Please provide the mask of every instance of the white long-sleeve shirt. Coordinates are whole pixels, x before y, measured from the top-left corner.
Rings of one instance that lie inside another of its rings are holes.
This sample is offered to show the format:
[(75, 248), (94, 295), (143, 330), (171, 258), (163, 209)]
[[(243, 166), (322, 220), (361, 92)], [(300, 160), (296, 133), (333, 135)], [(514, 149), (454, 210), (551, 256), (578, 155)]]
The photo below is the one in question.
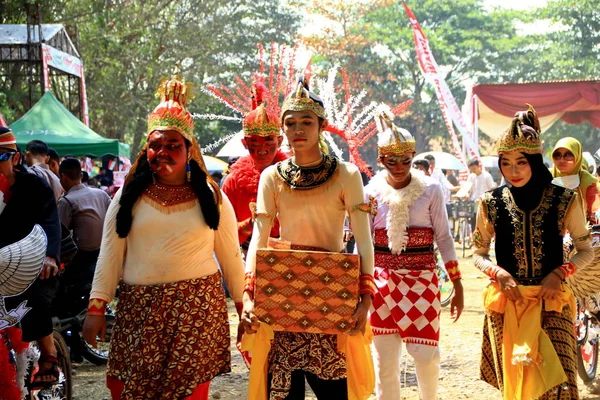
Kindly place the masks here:
[(224, 193), (218, 230), (213, 230), (206, 224), (197, 199), (193, 205), (168, 213), (160, 211), (142, 194), (133, 208), (133, 220), (130, 232), (126, 238), (120, 238), (116, 231), (116, 220), (122, 189), (120, 189), (115, 196), (108, 210), (103, 231), (103, 237), (90, 298), (97, 298), (108, 302), (112, 300), (120, 279), (129, 284), (136, 285), (150, 285), (181, 281), (212, 275), (218, 271), (217, 262), (213, 256), (215, 254), (233, 299), (238, 303), (242, 298), (244, 271), (237, 233), (237, 223), (233, 207)]
[(424, 191), (410, 206), (408, 210), (409, 217), (407, 227), (418, 228), (432, 228), (434, 232), (434, 238), (438, 247), (444, 263), (457, 260), (454, 244), (448, 225), (447, 213), (443, 196), (439, 183), (428, 177), (412, 173), (411, 183), (403, 189), (395, 189), (386, 182), (387, 171), (381, 171), (373, 178), (365, 188), (365, 201), (369, 201), (371, 195), (378, 202), (377, 216), (370, 218), (372, 229), (388, 229), (388, 215), (390, 208), (385, 199), (406, 194), (415, 189), (419, 180), (424, 184)]

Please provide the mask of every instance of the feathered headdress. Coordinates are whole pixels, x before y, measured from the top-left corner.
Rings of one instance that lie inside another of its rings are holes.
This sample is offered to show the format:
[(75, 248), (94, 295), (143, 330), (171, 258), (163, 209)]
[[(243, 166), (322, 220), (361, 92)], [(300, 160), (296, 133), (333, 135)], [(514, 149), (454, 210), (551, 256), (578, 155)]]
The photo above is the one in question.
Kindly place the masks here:
[(267, 93), (267, 89), (263, 83), (259, 82), (252, 85), (253, 92), (252, 101), (252, 110), (243, 118), (243, 129), (245, 137), (254, 136), (280, 136), (281, 134), (280, 124), (277, 116), (272, 114), (271, 110), (268, 109), (264, 101), (264, 98)]
[[(242, 121), (245, 136), (280, 134), (280, 127), (279, 116), (281, 111), (280, 104), (280, 98), (285, 98), (292, 89), (296, 73), (294, 66), (298, 46), (290, 49), (284, 45), (278, 46), (273, 42), (271, 45), (268, 66), (265, 60), (264, 48), (262, 44), (258, 44), (259, 67), (258, 72), (251, 74), (251, 83), (247, 83), (239, 77), (234, 78), (235, 83), (233, 87), (209, 85), (202, 89), (206, 93), (215, 98), (235, 112), (241, 114), (242, 118), (224, 115), (208, 114), (194, 114), (194, 118), (216, 120)], [(233, 134), (207, 145), (205, 150), (210, 151), (233, 137)]]
[(534, 108), (529, 104), (527, 104), (528, 108), (526, 111), (518, 111), (514, 117), (509, 128), (501, 135), (496, 144), (498, 154), (513, 152), (518, 152), (530, 154), (542, 154), (542, 144), (540, 136), (541, 132), (541, 128), (537, 114)]
[[(374, 118), (380, 111), (384, 105), (373, 101), (366, 105), (362, 104), (366, 94), (366, 89), (352, 94), (351, 83), (345, 68), (340, 69), (338, 65), (334, 65), (328, 72), (327, 79), (314, 78), (314, 87), (319, 91), (319, 95), (323, 102), (328, 122), (324, 137), (338, 158), (342, 159), (342, 150), (337, 146), (330, 133), (340, 136), (348, 144), (350, 162), (356, 165), (363, 172), (370, 176), (371, 172), (361, 156), (360, 148), (366, 144), (368, 140), (376, 134), (378, 130)], [(412, 103), (412, 100), (408, 100), (390, 109), (394, 114), (399, 115), (404, 114)], [(341, 73), (342, 84), (336, 84), (336, 79)]]

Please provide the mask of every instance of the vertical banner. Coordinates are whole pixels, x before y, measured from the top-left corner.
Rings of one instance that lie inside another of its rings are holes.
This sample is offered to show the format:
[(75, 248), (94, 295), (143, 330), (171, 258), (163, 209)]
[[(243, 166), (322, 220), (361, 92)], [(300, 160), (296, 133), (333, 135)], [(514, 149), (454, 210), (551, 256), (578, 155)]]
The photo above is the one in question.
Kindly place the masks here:
[(454, 98), (446, 82), (439, 72), (439, 68), (433, 56), (427, 39), (411, 9), (403, 2), (405, 10), (412, 26), (416, 52), (420, 68), (427, 81), (434, 86), (444, 121), (449, 132), (453, 145), (455, 154), (466, 167), (467, 163), (453, 126), (455, 124), (461, 135), (466, 151), (470, 158), (474, 157), (479, 158), (479, 152), (477, 146), (472, 139), (472, 135)]
[(50, 52), (50, 47), (42, 43), (42, 66), (44, 82), (44, 92), (48, 92), (51, 88), (49, 76), (49, 64), (52, 60), (52, 56)]
[(83, 123), (87, 126), (89, 126), (89, 119), (88, 108), (87, 97), (85, 81), (84, 75), (83, 64), (81, 67), (81, 79), (80, 77), (81, 85), (81, 103), (83, 119)]

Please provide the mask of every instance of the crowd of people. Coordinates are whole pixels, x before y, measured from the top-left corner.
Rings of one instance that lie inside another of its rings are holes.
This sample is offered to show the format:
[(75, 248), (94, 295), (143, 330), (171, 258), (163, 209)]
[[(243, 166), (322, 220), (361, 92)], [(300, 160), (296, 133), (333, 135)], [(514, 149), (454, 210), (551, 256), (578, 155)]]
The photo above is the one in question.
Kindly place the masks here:
[(0, 240), (0, 248), (25, 238), (37, 224), (43, 228), (48, 241), (44, 266), (37, 280), (21, 295), (6, 299), (7, 310), (14, 308), (24, 300), (31, 309), (21, 321), (22, 339), (26, 342), (35, 341), (40, 351), (39, 370), (33, 378), (34, 387), (48, 387), (58, 382), (60, 371), (58, 366), (57, 353), (52, 335), (52, 318), (57, 302), (66, 301), (61, 295), (69, 288), (79, 288), (85, 292), (85, 286), (91, 283), (100, 246), (105, 215), (111, 200), (105, 192), (82, 184), (82, 170), (80, 160), (67, 158), (60, 162), (58, 154), (41, 141), (35, 140), (28, 143), (23, 154), (17, 146), (15, 137), (9, 128), (0, 127), (0, 178), (3, 201), (5, 205), (0, 216), (0, 221), (10, 227)]
[[(37, 281), (11, 304), (27, 299), (32, 309), (21, 322), (24, 341), (37, 341), (42, 355), (35, 382), (41, 386), (54, 385), (60, 373), (51, 339), (51, 305), (57, 291), (93, 283), (83, 333), (92, 346), (106, 333), (105, 309), (119, 291), (117, 316), (111, 339), (106, 383), (113, 399), (208, 399), (211, 379), (232, 369), (225, 283), (239, 315), (238, 343), (250, 370), (249, 399), (304, 400), (306, 381), (319, 399), (367, 399), (373, 391), (379, 400), (400, 400), (400, 357), (403, 345), (414, 361), (421, 400), (436, 400), (440, 365), (440, 302), (434, 245), (438, 248), (454, 288), (449, 318), (458, 321), (465, 306), (463, 286), (446, 206), (461, 189), (452, 171), (441, 171), (433, 157), (415, 161), (416, 136), (394, 124), (395, 116), (383, 108), (375, 117), (378, 135), (378, 159), (381, 169), (366, 183), (357, 166), (330, 155), (322, 135), (328, 124), (323, 100), (301, 78), (275, 115), (254, 90), (253, 110), (243, 117), (244, 144), (249, 154), (233, 162), (221, 183), (207, 171), (186, 104), (190, 88), (177, 74), (159, 85), (160, 102), (150, 114), (144, 144), (123, 185), (111, 199), (105, 192), (85, 185), (79, 160), (67, 158), (58, 164), (43, 142), (31, 142), (21, 155), (10, 130), (0, 127), (0, 186), (6, 206), (0, 217), (9, 234), (0, 237), (0, 248), (26, 236), (35, 223), (42, 226), (48, 238), (45, 265)], [(470, 175), (463, 196), (477, 202), (473, 263), (491, 279), (484, 293), (485, 314), (480, 378), (501, 391), (505, 399), (577, 399), (573, 295), (565, 281), (592, 262), (593, 252), (587, 224), (596, 223), (600, 200), (598, 179), (582, 168), (582, 147), (574, 138), (561, 139), (552, 150), (552, 172), (543, 164), (541, 132), (536, 112), (532, 107), (518, 112), (497, 144), (499, 170), (505, 183), (499, 187), (477, 159), (469, 162)], [(256, 275), (259, 253), (274, 238), (300, 252), (344, 253), (350, 229), (359, 263), (357, 307), (349, 314), (350, 329), (342, 334), (273, 331), (255, 315), (255, 294), (262, 290)], [(71, 233), (79, 251), (66, 263), (61, 256), (61, 224)], [(562, 243), (567, 232), (573, 240), (576, 254), (565, 260)], [(364, 358), (351, 349), (349, 337), (369, 356)], [(290, 146), (290, 155), (280, 151), (284, 135)], [(260, 343), (267, 343), (267, 351), (257, 349)], [(496, 260), (489, 257), (494, 245)]]

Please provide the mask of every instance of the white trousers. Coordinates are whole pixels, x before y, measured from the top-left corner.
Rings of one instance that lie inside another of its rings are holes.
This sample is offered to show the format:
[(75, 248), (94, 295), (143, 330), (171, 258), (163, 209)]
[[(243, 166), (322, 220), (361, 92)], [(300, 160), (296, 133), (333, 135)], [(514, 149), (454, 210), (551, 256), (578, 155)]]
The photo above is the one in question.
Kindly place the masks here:
[[(402, 340), (399, 334), (373, 336), (372, 348), (376, 378), (376, 400), (400, 400), (401, 372), (401, 366)], [(439, 347), (419, 344), (408, 343), (405, 348), (415, 361), (416, 372), (421, 400), (436, 400), (438, 383), (440, 354)]]

